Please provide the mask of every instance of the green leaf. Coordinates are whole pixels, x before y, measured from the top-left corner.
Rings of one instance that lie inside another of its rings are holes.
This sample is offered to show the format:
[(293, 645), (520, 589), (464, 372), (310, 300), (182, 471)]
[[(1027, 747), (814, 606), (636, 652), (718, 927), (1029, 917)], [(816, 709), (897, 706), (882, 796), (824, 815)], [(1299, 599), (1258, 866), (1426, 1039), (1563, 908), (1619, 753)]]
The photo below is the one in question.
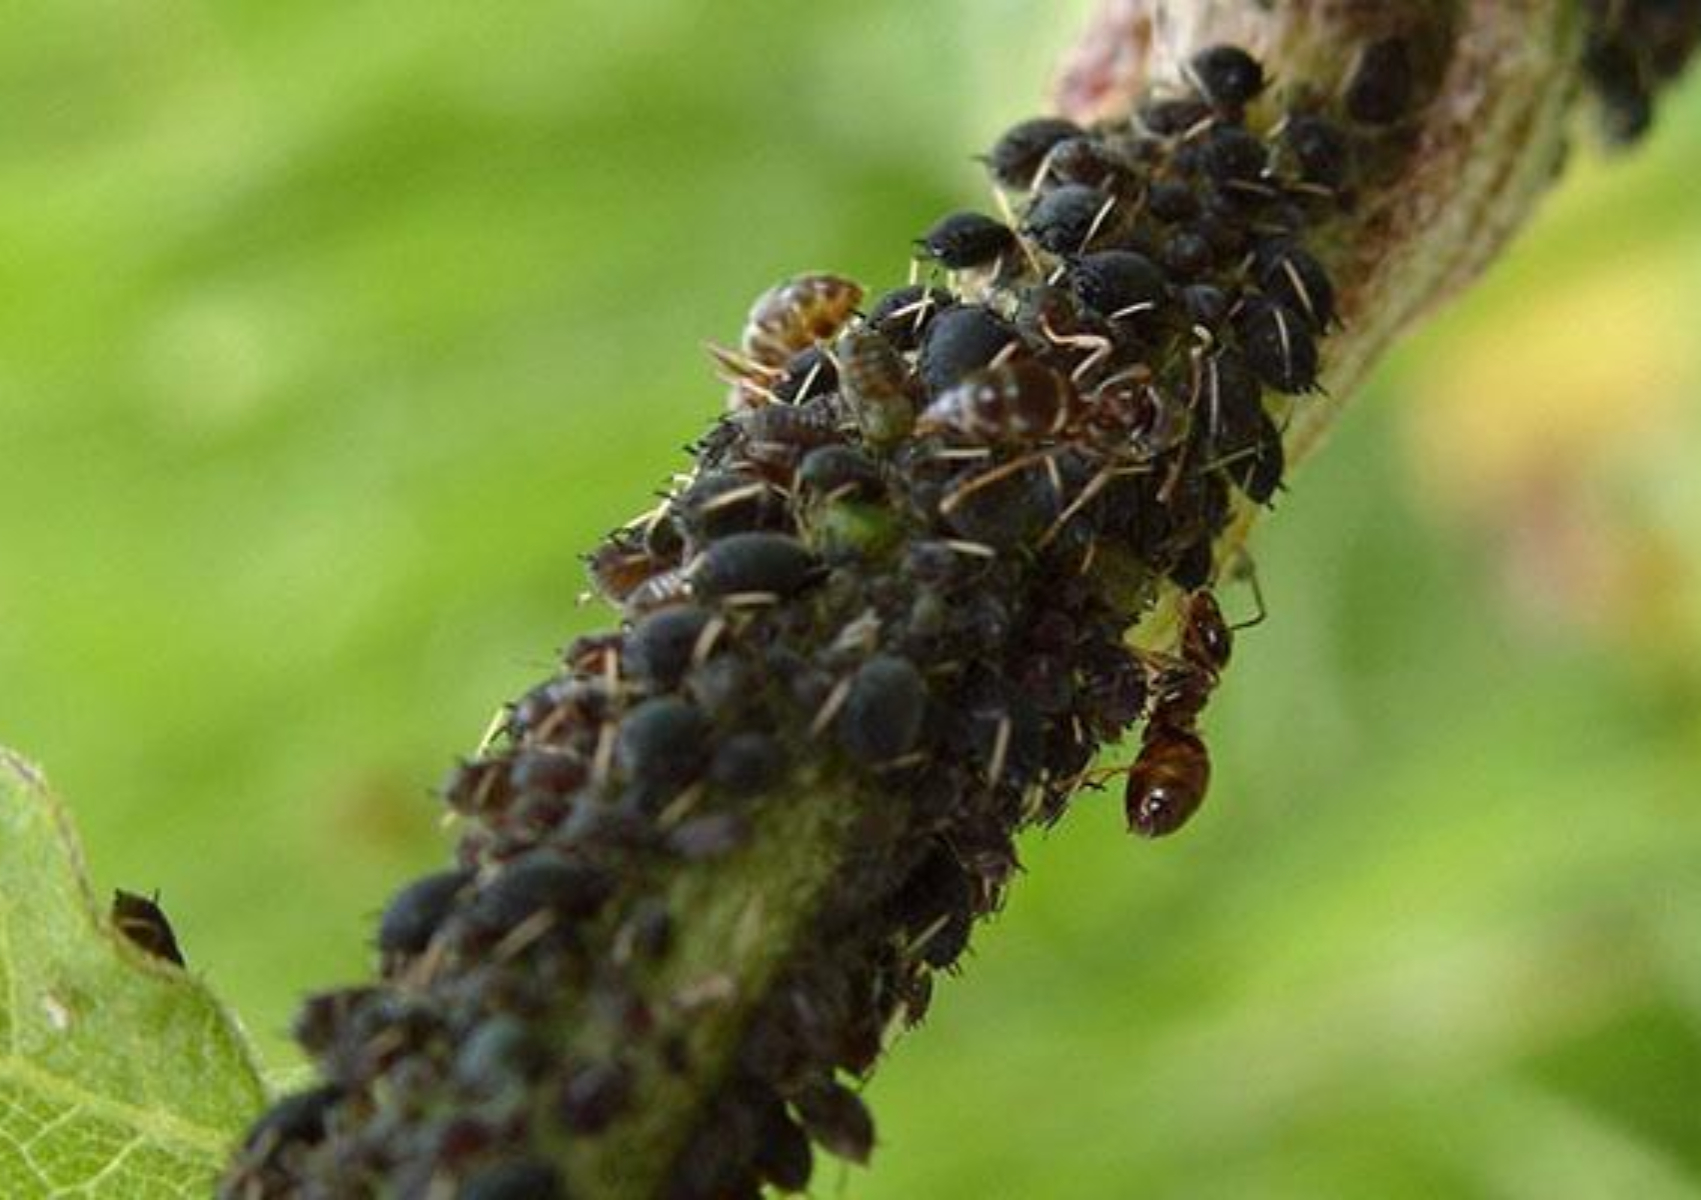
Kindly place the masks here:
[(245, 1038), (233, 1020), (193, 975), (139, 950), (117, 934), (89, 889), (78, 844), (66, 815), (33, 766), (0, 747), (0, 1196), (15, 1200), (43, 1197), (119, 1197), (130, 1200), (208, 1195), (241, 1130), (264, 1103), (263, 1089)]

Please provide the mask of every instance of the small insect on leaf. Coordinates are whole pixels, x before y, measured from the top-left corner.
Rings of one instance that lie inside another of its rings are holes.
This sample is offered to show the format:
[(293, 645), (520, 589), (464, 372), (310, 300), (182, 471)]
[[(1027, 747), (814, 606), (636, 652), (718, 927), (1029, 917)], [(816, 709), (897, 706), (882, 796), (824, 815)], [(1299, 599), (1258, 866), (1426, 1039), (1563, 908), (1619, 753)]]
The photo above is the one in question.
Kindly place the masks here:
[(150, 898), (119, 889), (114, 892), (110, 913), (114, 928), (130, 942), (154, 957), (168, 961), (180, 967), (186, 964), (169, 921), (155, 898)]

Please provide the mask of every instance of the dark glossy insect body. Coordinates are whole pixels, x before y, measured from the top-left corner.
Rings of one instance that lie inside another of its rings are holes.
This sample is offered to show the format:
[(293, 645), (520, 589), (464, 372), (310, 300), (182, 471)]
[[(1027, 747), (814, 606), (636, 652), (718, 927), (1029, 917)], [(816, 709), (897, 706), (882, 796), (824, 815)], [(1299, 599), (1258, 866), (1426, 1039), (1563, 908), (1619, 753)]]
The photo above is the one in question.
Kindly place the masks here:
[(1220, 109), (1234, 111), (1244, 107), (1263, 91), (1265, 84), (1264, 74), (1260, 63), (1243, 49), (1230, 45), (1218, 45), (1203, 50), (1189, 60), (1189, 74), (1203, 95)]
[(1071, 265), (1068, 275), (1069, 284), (1084, 305), (1112, 321), (1154, 309), (1165, 297), (1165, 281), (1162, 271), (1144, 255), (1132, 251), (1116, 249), (1083, 255)]
[(281, 1143), (314, 1143), (323, 1139), (326, 1133), (326, 1117), (330, 1110), (344, 1095), (344, 1088), (335, 1084), (327, 1084), (307, 1090), (290, 1094), (275, 1101), (259, 1119), (249, 1134), (246, 1143), (249, 1148), (268, 1146), (274, 1147)]
[(498, 934), (505, 933), (540, 912), (550, 912), (561, 918), (580, 920), (593, 917), (612, 896), (616, 884), (608, 872), (584, 862), (566, 859), (551, 851), (539, 849), (509, 863), (490, 882), (474, 893), (468, 909), (469, 920), (479, 929)]
[(892, 655), (879, 655), (862, 664), (852, 677), (836, 722), (838, 742), (847, 754), (858, 761), (877, 764), (899, 758), (913, 750), (920, 739), (927, 710), (927, 687), (918, 669), (907, 659)]
[(910, 393), (909, 370), (899, 352), (885, 336), (869, 326), (848, 331), (837, 343), (842, 395), (865, 439), (875, 448), (890, 446), (906, 437), (913, 426), (915, 411)]
[(433, 937), (453, 910), (457, 900), (471, 884), (473, 876), (470, 871), (458, 870), (441, 872), (426, 876), (403, 888), (388, 903), (380, 920), (377, 941), (380, 952), (386, 956), (399, 955), (413, 956), (424, 952)]
[(694, 606), (682, 605), (659, 611), (643, 618), (635, 625), (627, 639), (624, 666), (632, 676), (661, 690), (670, 690), (678, 684), (692, 664), (701, 638), (713, 618), (707, 610)]
[(1081, 414), (1081, 399), (1069, 379), (1038, 361), (1024, 359), (972, 373), (925, 409), (917, 423), (918, 432), (950, 432), (976, 443), (1018, 445), (1056, 437), (1068, 430)]
[(799, 352), (788, 361), (784, 374), (772, 387), (773, 398), (784, 404), (800, 404), (809, 399), (831, 393), (837, 388), (837, 369), (833, 361), (818, 344)]
[(821, 496), (866, 499), (878, 497), (884, 490), (884, 481), (878, 464), (863, 451), (847, 446), (828, 446), (811, 451), (800, 463), (797, 474), (798, 487)]
[(939, 396), (971, 372), (987, 366), (1018, 338), (1017, 332), (1001, 317), (982, 306), (957, 306), (940, 313), (929, 326), (921, 346), (918, 368), (920, 378), (929, 396)]
[(1129, 773), (1124, 795), (1125, 811), (1130, 830), (1146, 837), (1163, 837), (1181, 828), (1201, 806), (1209, 786), (1210, 757), (1197, 732), (1197, 721), (1232, 653), (1232, 633), (1211, 591), (1200, 587), (1187, 595), (1183, 605), (1180, 659), (1166, 665), (1157, 682), (1155, 703), (1142, 736), (1141, 749)]
[(1212, 129), (1204, 141), (1200, 159), (1204, 172), (1219, 183), (1242, 185), (1257, 182), (1268, 162), (1268, 152), (1263, 140), (1239, 126), (1221, 125)]
[(1210, 772), (1209, 756), (1202, 741), (1192, 733), (1165, 727), (1145, 740), (1129, 776), (1125, 796), (1125, 811), (1130, 830), (1149, 838), (1166, 836), (1179, 830), (1200, 808), (1208, 788)]
[(1182, 222), (1196, 215), (1199, 210), (1198, 198), (1193, 188), (1181, 181), (1165, 179), (1153, 182), (1147, 191), (1146, 202), (1147, 211), (1160, 220), (1172, 223)]
[(711, 727), (695, 706), (677, 697), (664, 696), (647, 700), (633, 708), (621, 721), (615, 741), (615, 763), (629, 778), (659, 789), (682, 786), (695, 777), (703, 762)]
[(1291, 117), (1283, 131), (1283, 142), (1293, 157), (1303, 181), (1329, 190), (1340, 189), (1346, 182), (1351, 168), (1352, 156), (1351, 145), (1343, 131), (1333, 122), (1321, 116), (1304, 114)]
[(785, 1106), (776, 1095), (757, 1105), (755, 1117), (755, 1151), (752, 1164), (765, 1181), (782, 1191), (795, 1193), (806, 1190), (813, 1172), (813, 1154), (807, 1134), (788, 1114)]
[(716, 598), (751, 594), (785, 596), (799, 592), (816, 577), (817, 561), (806, 546), (796, 538), (779, 533), (751, 532), (732, 535), (715, 542), (695, 561), (690, 572), (692, 582), (699, 595)]
[(1046, 117), (1028, 120), (1013, 126), (1002, 135), (985, 157), (986, 164), (995, 181), (1008, 188), (1025, 189), (1030, 186), (1049, 152), (1061, 142), (1080, 136), (1084, 131), (1072, 122), (1059, 118)]
[(976, 212), (960, 212), (945, 216), (915, 243), (922, 254), (950, 270), (962, 270), (991, 265), (1016, 249), (1016, 235), (1006, 226), (990, 217)]
[(182, 967), (185, 961), (169, 921), (156, 900), (123, 890), (115, 890), (109, 913), (114, 927), (127, 940), (150, 955)]
[(1409, 42), (1403, 38), (1389, 38), (1365, 46), (1345, 88), (1344, 104), (1349, 117), (1362, 124), (1380, 126), (1392, 124), (1407, 116), (1411, 107), (1416, 86)]
[(819, 342), (830, 341), (850, 319), (863, 296), (862, 288), (851, 280), (829, 274), (806, 274), (785, 282), (760, 295), (751, 308), (740, 340), (744, 354), (753, 362), (776, 371), (784, 368), (794, 355)]
[(1196, 279), (1206, 274), (1213, 267), (1214, 249), (1211, 242), (1199, 233), (1186, 229), (1178, 230), (1165, 244), (1163, 251), (1163, 263), (1170, 275), (1181, 280)]
[(1215, 114), (1209, 103), (1197, 97), (1178, 98), (1150, 101), (1142, 105), (1138, 111), (1139, 122), (1152, 133), (1164, 137), (1179, 137), (1211, 121)]
[(806, 1130), (816, 1143), (837, 1157), (856, 1164), (866, 1164), (872, 1152), (875, 1134), (873, 1122), (865, 1105), (857, 1094), (841, 1084), (829, 1080), (807, 1088), (795, 1097), (794, 1104)]
[(1105, 231), (1115, 206), (1115, 198), (1098, 189), (1078, 184), (1065, 184), (1040, 195), (1027, 214), (1024, 229), (1037, 245), (1053, 254), (1067, 256), (1085, 252), (1093, 238)]
[(1260, 285), (1266, 294), (1304, 317), (1312, 331), (1323, 334), (1333, 323), (1336, 315), (1334, 289), (1327, 272), (1317, 259), (1301, 247), (1288, 240), (1272, 240), (1258, 247), (1254, 263)]
[(948, 291), (919, 284), (914, 284), (892, 290), (880, 297), (869, 311), (865, 323), (867, 327), (882, 335), (900, 352), (914, 351), (919, 346), (926, 327), (936, 314), (952, 306), (956, 301)]
[(1314, 389), (1317, 380), (1318, 358), (1316, 346), (1303, 318), (1281, 303), (1254, 297), (1247, 302), (1236, 321), (1236, 332), (1248, 365), (1267, 386), (1286, 394), (1298, 394)]
[(1078, 184), (1109, 193), (1122, 194), (1133, 184), (1133, 177), (1129, 165), (1109, 150), (1099, 138), (1079, 137), (1063, 142), (1056, 146), (1046, 161), (1044, 182), (1063, 185)]

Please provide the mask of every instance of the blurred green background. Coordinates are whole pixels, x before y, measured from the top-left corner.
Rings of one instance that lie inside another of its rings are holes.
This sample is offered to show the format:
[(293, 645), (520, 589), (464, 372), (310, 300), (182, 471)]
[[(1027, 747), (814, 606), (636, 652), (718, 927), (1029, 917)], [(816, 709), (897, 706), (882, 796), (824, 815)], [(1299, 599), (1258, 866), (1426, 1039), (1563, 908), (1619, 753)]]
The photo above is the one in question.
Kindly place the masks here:
[[(274, 1065), (294, 1062), (282, 1033), (299, 992), (363, 973), (369, 920), (392, 885), (444, 854), (431, 789), (501, 703), (548, 670), (552, 649), (607, 615), (578, 603), (581, 549), (643, 504), (721, 399), (698, 343), (733, 337), (752, 295), (794, 270), (828, 266), (882, 285), (903, 276), (907, 240), (942, 210), (984, 196), (971, 153), (1037, 104), (1081, 0), (867, 0), (853, 7), (645, 0), (640, 5), (58, 0), (10, 9), (0, 62), (0, 738), (42, 762), (78, 811), (97, 887), (160, 888), (194, 967), (239, 1008)], [(1220, 775), (1207, 814), (1174, 842), (1135, 845), (1103, 796), (1026, 849), (1030, 877), (872, 1089), (884, 1141), (872, 1173), (823, 1168), (817, 1192), (854, 1197), (1701, 1196), (1701, 628), (1701, 206), (1701, 86), (1692, 86), (1633, 158), (1603, 165), (1592, 152), (1493, 277), (1391, 362), (1254, 543), (1272, 619), (1245, 638), (1209, 722)]]

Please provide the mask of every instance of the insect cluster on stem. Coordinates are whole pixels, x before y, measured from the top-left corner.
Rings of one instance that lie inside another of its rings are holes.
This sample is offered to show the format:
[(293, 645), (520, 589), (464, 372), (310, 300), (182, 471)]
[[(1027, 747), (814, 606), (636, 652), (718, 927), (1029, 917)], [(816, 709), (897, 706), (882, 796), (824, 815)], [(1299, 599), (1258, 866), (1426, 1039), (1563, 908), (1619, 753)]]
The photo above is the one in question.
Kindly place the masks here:
[[(1001, 216), (954, 213), (920, 232), (913, 281), (869, 300), (856, 282), (823, 273), (789, 279), (756, 300), (737, 346), (713, 351), (730, 389), (728, 412), (697, 443), (691, 468), (656, 506), (613, 534), (588, 559), (596, 590), (621, 612), (620, 627), (574, 640), (555, 674), (512, 703), (488, 745), (449, 778), (444, 797), (462, 825), (456, 864), (398, 891), (378, 922), (379, 982), (310, 998), (295, 1027), (323, 1082), (282, 1100), (257, 1123), (225, 1181), (226, 1195), (567, 1196), (570, 1151), (641, 1118), (651, 1097), (686, 1079), (707, 1099), (661, 1190), (673, 1200), (743, 1197), (809, 1186), (816, 1149), (860, 1163), (874, 1148), (874, 1126), (856, 1091), (892, 1032), (926, 1015), (934, 973), (957, 966), (976, 920), (996, 910), (1017, 868), (1016, 832), (1061, 816), (1100, 747), (1149, 722), (1129, 783), (1132, 827), (1154, 836), (1179, 829), (1205, 796), (1199, 715), (1227, 660), (1228, 634), (1211, 598), (1216, 544), (1237, 506), (1271, 504), (1284, 484), (1283, 422), (1319, 386), (1320, 344), (1337, 322), (1334, 286), (1312, 236), (1350, 200), (1360, 149), (1401, 117), (1367, 82), (1336, 96), (1274, 84), (1252, 56), (1226, 45), (1209, 49), (1131, 119), (1088, 128), (1049, 116), (1013, 126), (984, 156)], [(855, 829), (804, 938), (760, 997), (740, 997), (714, 972), (683, 980), (671, 971), (693, 914), (675, 908), (680, 881), (736, 864), (803, 770), (855, 788)], [(1129, 628), (1164, 597), (1183, 596), (1188, 617), (1175, 653), (1132, 649)], [(694, 1035), (712, 1013), (746, 1002), (731, 1054), (706, 1060)]]

